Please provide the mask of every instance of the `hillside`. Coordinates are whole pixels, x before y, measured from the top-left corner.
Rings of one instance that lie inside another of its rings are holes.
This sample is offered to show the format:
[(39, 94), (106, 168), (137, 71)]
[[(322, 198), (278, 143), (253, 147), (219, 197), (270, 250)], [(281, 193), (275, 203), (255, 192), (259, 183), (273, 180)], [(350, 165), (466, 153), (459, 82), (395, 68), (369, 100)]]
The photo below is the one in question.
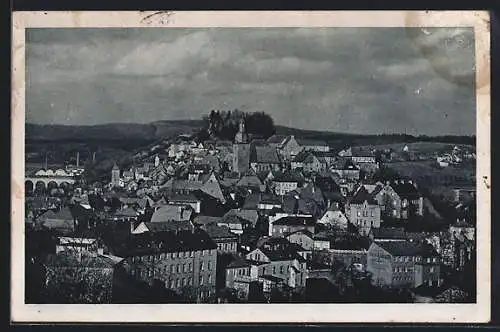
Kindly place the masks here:
[[(203, 126), (202, 120), (166, 120), (145, 124), (123, 123), (116, 123), (88, 126), (46, 125), (26, 124), (25, 129), (26, 143), (45, 141), (51, 142), (64, 141), (80, 142), (113, 141), (141, 142), (145, 144), (184, 133), (192, 133)], [(294, 135), (298, 138), (316, 139), (325, 141), (334, 146), (351, 145), (377, 145), (407, 142), (408, 143), (420, 141), (453, 143), (454, 144), (475, 144), (475, 137), (463, 136), (417, 137), (409, 135), (395, 134), (368, 135), (306, 130), (281, 126), (276, 126), (276, 133), (282, 135)]]
[(159, 121), (147, 124), (121, 123), (116, 123), (99, 125), (85, 126), (49, 125), (26, 124), (25, 129), (26, 140), (58, 141), (60, 140), (83, 141), (92, 140), (132, 140), (151, 141), (187, 132), (191, 132), (202, 125), (202, 121), (192, 120), (182, 120), (178, 121)]

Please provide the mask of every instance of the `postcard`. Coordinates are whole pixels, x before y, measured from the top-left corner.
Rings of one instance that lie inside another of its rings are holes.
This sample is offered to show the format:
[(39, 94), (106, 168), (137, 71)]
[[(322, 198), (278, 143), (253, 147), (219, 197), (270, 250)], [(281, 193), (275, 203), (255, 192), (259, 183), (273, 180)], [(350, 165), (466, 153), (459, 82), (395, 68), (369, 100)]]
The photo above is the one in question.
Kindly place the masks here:
[(13, 13), (11, 276), (11, 322), (61, 323), (98, 322), (223, 323), (438, 322), (459, 323), (488, 322), (490, 318), (490, 61), (488, 12), (409, 11), (155, 12), (81, 12), (17, 12)]

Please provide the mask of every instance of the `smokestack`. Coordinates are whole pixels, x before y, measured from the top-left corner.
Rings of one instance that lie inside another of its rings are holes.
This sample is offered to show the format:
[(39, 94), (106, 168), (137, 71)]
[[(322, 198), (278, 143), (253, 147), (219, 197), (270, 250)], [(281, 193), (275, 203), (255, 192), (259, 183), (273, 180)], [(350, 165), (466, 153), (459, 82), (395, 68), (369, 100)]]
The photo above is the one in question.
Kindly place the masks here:
[(79, 151), (77, 151), (76, 160), (76, 167), (79, 167)]

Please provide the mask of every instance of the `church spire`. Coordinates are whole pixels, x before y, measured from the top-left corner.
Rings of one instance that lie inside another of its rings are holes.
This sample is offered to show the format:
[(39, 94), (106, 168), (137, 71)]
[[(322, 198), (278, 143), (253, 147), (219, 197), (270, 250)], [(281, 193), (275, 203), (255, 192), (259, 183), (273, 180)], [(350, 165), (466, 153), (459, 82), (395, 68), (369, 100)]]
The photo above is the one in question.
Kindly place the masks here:
[(243, 117), (240, 121), (239, 126), (239, 130), (235, 137), (235, 143), (247, 143), (248, 139), (245, 126), (244, 118)]

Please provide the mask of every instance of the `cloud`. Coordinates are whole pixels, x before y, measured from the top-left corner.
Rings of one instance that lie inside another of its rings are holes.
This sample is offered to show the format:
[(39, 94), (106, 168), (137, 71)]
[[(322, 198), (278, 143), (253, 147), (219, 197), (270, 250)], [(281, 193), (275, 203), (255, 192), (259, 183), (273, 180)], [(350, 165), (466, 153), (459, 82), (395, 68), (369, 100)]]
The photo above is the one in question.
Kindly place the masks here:
[(138, 29), (33, 29), (27, 33), (27, 122), (47, 123), (91, 124), (107, 122), (147, 122), (163, 119), (197, 119), (213, 108), (237, 108), (250, 111), (262, 110), (271, 114), (279, 124), (309, 129), (363, 132), (402, 132), (410, 126), (415, 133), (437, 134), (452, 133), (473, 133), (475, 129), (474, 88), (469, 79), (471, 65), (474, 61), (473, 36), (469, 30), (434, 29), (430, 34), (417, 29), (381, 28), (373, 29), (359, 28), (241, 28), (181, 29), (142, 28)]

